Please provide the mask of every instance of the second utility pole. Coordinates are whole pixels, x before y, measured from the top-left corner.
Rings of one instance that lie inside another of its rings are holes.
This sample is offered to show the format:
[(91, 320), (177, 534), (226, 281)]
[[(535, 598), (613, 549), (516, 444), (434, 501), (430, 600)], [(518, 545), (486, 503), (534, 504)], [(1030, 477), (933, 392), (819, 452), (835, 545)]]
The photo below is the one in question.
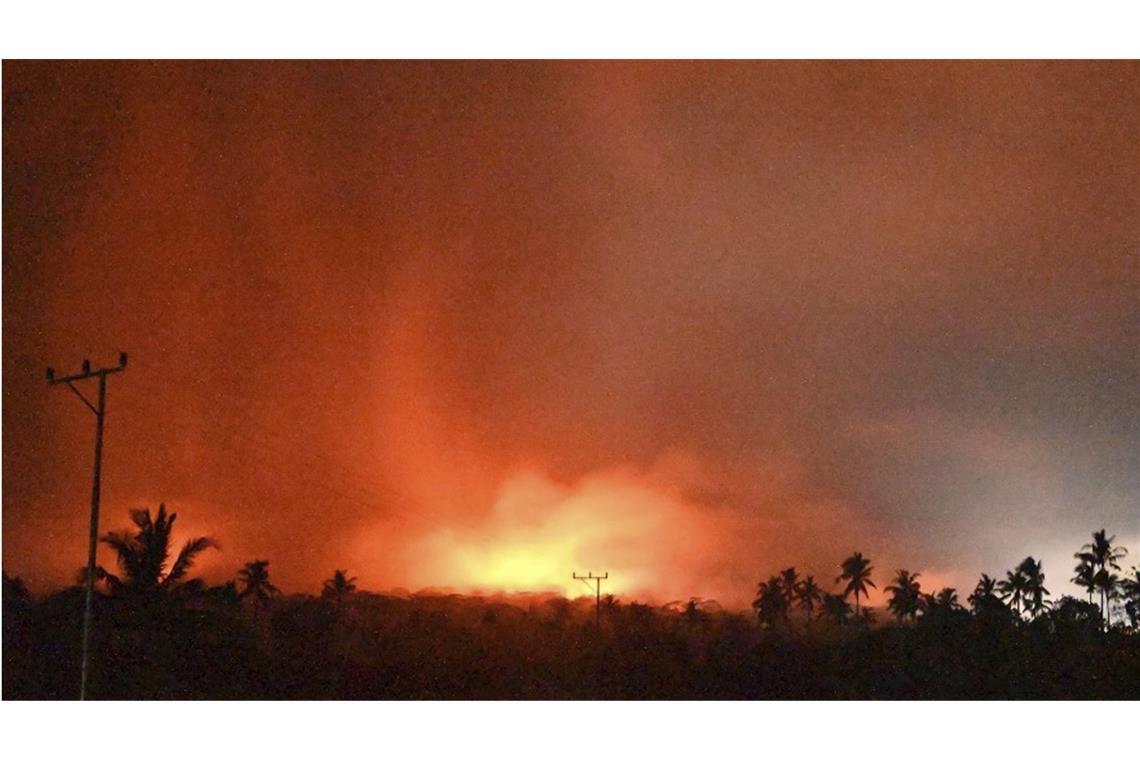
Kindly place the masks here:
[[(120, 353), (118, 366), (92, 371), (89, 360), (84, 360), (81, 373), (56, 379), (52, 368), (47, 368), (47, 379), (50, 385), (65, 383), (96, 416), (96, 433), (89, 533), (88, 557), (85, 582), (85, 597), (80, 694), (80, 700), (86, 700), (89, 674), (90, 644), (97, 544), (98, 540), (99, 511), (101, 482), (101, 463), (106, 397), (106, 380), (108, 375), (123, 371), (127, 363), (127, 353)], [(93, 405), (72, 383), (97, 376), (99, 382), (97, 405)]]
[(595, 581), (596, 601), (596, 626), (600, 631), (600, 585), (602, 580), (608, 579), (608, 571), (601, 575), (594, 575), (591, 570), (587, 575), (581, 576), (575, 572), (571, 574), (573, 579), (582, 580), (588, 587), (590, 579)]

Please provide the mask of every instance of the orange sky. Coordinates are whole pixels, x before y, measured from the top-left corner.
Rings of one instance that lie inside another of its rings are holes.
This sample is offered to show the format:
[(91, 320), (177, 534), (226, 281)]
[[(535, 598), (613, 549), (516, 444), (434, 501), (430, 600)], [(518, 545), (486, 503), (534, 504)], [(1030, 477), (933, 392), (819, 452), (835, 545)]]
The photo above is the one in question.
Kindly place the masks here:
[(843, 556), (857, 548), (874, 559), (880, 581), (901, 565), (965, 589), (981, 570), (995, 575), (1030, 553), (1044, 557), (1049, 588), (1067, 590), (1071, 553), (1101, 526), (1140, 553), (1138, 265), (1140, 246), (1140, 67), (1135, 63), (41, 63), (4, 63), (3, 372), (3, 566), (40, 590), (69, 580), (84, 560), (93, 420), (74, 398), (43, 383), (45, 365), (68, 369), (131, 351), (131, 367), (110, 382), (103, 528), (124, 528), (128, 508), (166, 501), (186, 533), (213, 533), (224, 547), (201, 566), (216, 581), (260, 557), (283, 589), (315, 591), (335, 567), (346, 567), (367, 587), (563, 585), (572, 571), (611, 570), (614, 590), (666, 600), (696, 595), (743, 603), (762, 577), (792, 563), (830, 583)]

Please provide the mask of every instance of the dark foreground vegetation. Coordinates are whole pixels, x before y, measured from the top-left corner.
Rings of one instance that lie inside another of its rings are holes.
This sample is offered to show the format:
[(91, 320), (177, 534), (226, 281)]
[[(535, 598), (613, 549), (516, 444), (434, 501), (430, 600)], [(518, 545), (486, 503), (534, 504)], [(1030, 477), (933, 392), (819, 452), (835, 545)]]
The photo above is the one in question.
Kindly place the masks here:
[[(1095, 699), (1140, 698), (1140, 643), (1130, 581), (1118, 579), (1116, 596), (1127, 612), (1107, 627), (1098, 604), (1069, 597), (1037, 603), (1036, 579), (1027, 574), (1030, 591), (1008, 588), (1025, 566), (1011, 572), (1005, 587), (984, 577), (963, 608), (953, 588), (924, 596), (915, 575), (900, 570), (889, 589), (893, 619), (878, 620), (863, 607), (854, 615), (843, 594), (824, 594), (790, 568), (759, 587), (755, 615), (728, 612), (700, 599), (656, 607), (604, 597), (598, 619), (592, 601), (537, 595), (482, 597), (439, 594), (400, 596), (360, 592), (346, 571), (334, 572), (320, 597), (280, 595), (270, 581), (268, 561), (250, 562), (235, 581), (215, 588), (185, 578), (194, 556), (212, 545), (191, 542), (168, 564), (169, 519), (161, 510), (157, 518), (135, 512), (136, 533), (107, 536), (119, 556), (121, 576), (100, 570), (92, 651), (91, 697), (106, 699), (502, 699), (510, 698), (721, 699), (754, 698), (807, 699)], [(40, 599), (31, 598), (18, 580), (5, 575), (3, 599), (3, 695), (5, 699), (69, 699), (77, 697), (84, 590), (81, 584)], [(854, 556), (842, 565), (842, 583), (859, 588), (870, 582), (870, 562)]]

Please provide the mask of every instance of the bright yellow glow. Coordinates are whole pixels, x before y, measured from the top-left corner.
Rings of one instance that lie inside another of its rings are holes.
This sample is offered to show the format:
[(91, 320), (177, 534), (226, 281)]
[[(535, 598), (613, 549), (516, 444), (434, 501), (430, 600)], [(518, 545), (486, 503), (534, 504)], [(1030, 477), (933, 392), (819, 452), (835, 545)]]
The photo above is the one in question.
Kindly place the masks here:
[(416, 559), (418, 586), (453, 588), (458, 591), (553, 592), (572, 598), (594, 594), (594, 584), (574, 579), (572, 574), (610, 573), (601, 586), (601, 594), (643, 597), (646, 593), (669, 594), (670, 567), (708, 554), (707, 526), (695, 519), (696, 512), (665, 488), (658, 488), (645, 478), (621, 472), (601, 474), (567, 487), (539, 474), (524, 471), (506, 480), (488, 517), (472, 528), (451, 528), (425, 535), (410, 548)]
[(558, 540), (519, 542), (492, 547), (465, 547), (459, 550), (458, 562), (464, 577), (475, 586), (483, 589), (509, 592), (543, 590), (558, 591), (568, 596), (579, 596), (584, 590), (580, 583), (570, 578), (577, 543), (572, 537)]

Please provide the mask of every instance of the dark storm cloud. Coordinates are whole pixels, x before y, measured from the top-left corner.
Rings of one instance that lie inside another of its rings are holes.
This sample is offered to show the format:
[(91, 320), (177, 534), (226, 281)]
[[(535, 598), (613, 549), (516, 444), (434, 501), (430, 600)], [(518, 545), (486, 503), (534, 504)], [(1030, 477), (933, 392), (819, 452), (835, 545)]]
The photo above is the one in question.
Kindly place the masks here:
[[(225, 567), (268, 553), (285, 583), (313, 586), (345, 550), (349, 536), (392, 514), (409, 524), (387, 540), (401, 545), (429, 513), (447, 522), (459, 497), (483, 510), (509, 469), (535, 462), (564, 480), (614, 466), (652, 467), (664, 451), (684, 450), (731, 473), (709, 486), (744, 509), (763, 509), (766, 470), (796, 470), (796, 487), (771, 486), (808, 504), (843, 504), (830, 526), (827, 509), (803, 507), (817, 526), (746, 572), (802, 561), (820, 535), (837, 528), (888, 561), (967, 575), (1010, 565), (1030, 551), (1063, 560), (1099, 526), (1140, 541), (1138, 271), (1140, 244), (1140, 67), (1133, 63), (234, 63), (7, 63), (4, 68), (4, 566), (56, 582), (81, 562), (90, 431), (80, 409), (42, 385), (42, 366), (132, 350), (132, 369), (111, 384), (106, 517), (112, 523), (140, 500), (165, 499), (226, 541)], [(43, 556), (45, 535), (80, 561)]]

